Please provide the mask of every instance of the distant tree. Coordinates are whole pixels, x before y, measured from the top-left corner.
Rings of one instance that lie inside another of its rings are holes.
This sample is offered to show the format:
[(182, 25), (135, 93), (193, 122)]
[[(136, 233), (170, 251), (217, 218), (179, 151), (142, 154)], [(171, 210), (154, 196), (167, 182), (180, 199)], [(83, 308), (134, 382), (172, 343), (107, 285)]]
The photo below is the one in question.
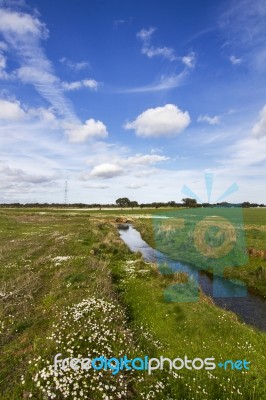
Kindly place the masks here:
[(215, 205), (218, 207), (226, 208), (231, 207), (232, 207), (232, 204), (227, 202), (219, 202)]
[(130, 201), (130, 205), (133, 210), (134, 207), (138, 207), (138, 202), (136, 201)]
[(183, 200), (182, 198), (183, 205), (186, 207), (192, 208), (193, 207), (197, 207), (198, 205), (197, 201), (196, 199), (188, 198), (184, 198)]
[(250, 202), (243, 202), (242, 205), (243, 208), (249, 208), (251, 206)]
[(125, 198), (120, 198), (116, 200), (116, 204), (121, 207), (129, 207), (131, 206), (131, 202), (128, 198), (124, 197)]
[(176, 207), (177, 205), (175, 201), (169, 201), (167, 204), (167, 206), (172, 207)]

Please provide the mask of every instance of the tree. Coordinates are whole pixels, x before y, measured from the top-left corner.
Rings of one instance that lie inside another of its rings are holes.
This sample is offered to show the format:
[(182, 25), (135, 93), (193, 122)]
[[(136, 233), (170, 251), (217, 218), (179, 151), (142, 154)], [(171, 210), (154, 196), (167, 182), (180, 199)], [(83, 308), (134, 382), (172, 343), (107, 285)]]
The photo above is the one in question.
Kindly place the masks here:
[(136, 201), (130, 201), (130, 205), (133, 210), (133, 207), (138, 207), (138, 202)]
[(124, 197), (125, 198), (120, 198), (116, 200), (116, 204), (121, 207), (127, 207), (131, 206), (131, 202), (128, 198)]
[(193, 207), (197, 207), (198, 206), (197, 201), (196, 199), (189, 198), (186, 198), (182, 199), (183, 204), (185, 207), (189, 207), (189, 208)]
[(177, 205), (178, 204), (174, 201), (169, 201), (166, 205), (170, 207), (176, 207)]

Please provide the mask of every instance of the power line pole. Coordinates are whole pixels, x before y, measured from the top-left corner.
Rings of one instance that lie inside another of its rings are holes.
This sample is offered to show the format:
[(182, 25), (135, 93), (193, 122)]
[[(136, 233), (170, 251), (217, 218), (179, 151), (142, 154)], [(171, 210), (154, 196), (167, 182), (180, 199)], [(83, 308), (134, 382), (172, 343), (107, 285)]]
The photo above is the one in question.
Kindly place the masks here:
[(69, 182), (65, 181), (64, 197), (64, 204), (67, 205), (68, 203), (68, 183)]

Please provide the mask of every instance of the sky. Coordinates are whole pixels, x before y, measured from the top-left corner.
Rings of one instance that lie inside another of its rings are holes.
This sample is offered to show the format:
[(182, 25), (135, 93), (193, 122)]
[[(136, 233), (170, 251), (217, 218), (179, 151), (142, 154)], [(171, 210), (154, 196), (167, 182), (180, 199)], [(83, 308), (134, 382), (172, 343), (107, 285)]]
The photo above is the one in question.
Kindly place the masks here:
[[(64, 203), (65, 182), (67, 181), (69, 203), (113, 203), (121, 196), (138, 202), (179, 201), (193, 193), (203, 201), (216, 202), (230, 187), (234, 189), (225, 201), (232, 202), (248, 201), (266, 203), (265, 177), (266, 153), (266, 2), (262, 0), (151, 0), (0, 0), (0, 203), (27, 202)], [(212, 194), (206, 192), (205, 174), (213, 179)]]

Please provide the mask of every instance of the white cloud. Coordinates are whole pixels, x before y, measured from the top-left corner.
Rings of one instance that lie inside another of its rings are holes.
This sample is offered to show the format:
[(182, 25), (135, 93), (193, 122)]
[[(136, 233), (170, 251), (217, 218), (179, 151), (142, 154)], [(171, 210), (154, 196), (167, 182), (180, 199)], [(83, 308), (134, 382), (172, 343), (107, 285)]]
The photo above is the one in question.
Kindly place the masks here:
[(20, 120), (24, 118), (26, 114), (24, 110), (22, 109), (19, 101), (11, 101), (13, 102), (4, 99), (0, 99), (0, 121), (3, 120)]
[(259, 138), (262, 137), (266, 136), (266, 105), (264, 105), (264, 106), (260, 112), (258, 121), (256, 123), (253, 127), (252, 131), (253, 135)]
[(93, 177), (107, 178), (108, 179), (119, 176), (123, 174), (124, 174), (124, 169), (120, 166), (116, 164), (106, 163), (95, 166), (94, 168), (93, 168), (90, 174)]
[(173, 89), (179, 87), (183, 85), (187, 76), (187, 71), (185, 70), (180, 73), (180, 74), (176, 75), (166, 76), (164, 75), (160, 77), (159, 81), (157, 81), (149, 85), (144, 86), (136, 88), (129, 90), (129, 92), (136, 93), (154, 92)]
[[(104, 160), (99, 157), (101, 162), (97, 162), (96, 158), (92, 164), (91, 161), (91, 157), (88, 161), (89, 164), (92, 165), (92, 170), (88, 173), (84, 173), (81, 178), (83, 180), (87, 180), (98, 177), (103, 178), (114, 178), (122, 175), (126, 175), (130, 176), (132, 173), (136, 173), (138, 171), (143, 171), (143, 167), (149, 168), (155, 164), (157, 164), (169, 160), (169, 158), (161, 155), (153, 154), (136, 154), (135, 156), (125, 157), (121, 157), (114, 154), (110, 157), (110, 153)], [(112, 163), (105, 161), (112, 158)]]
[(31, 108), (21, 104), (18, 100), (14, 99), (10, 100), (11, 99), (0, 99), (0, 121), (23, 121), (23, 123), (30, 121), (36, 120), (36, 119), (45, 123), (52, 123), (57, 127), (57, 121), (52, 109), (51, 108), (47, 109), (42, 107), (35, 108)]
[(141, 52), (147, 56), (147, 57), (152, 58), (156, 56), (160, 56), (169, 60), (169, 61), (173, 61), (177, 59), (176, 55), (175, 54), (174, 49), (165, 46), (161, 47), (151, 46), (150, 44), (152, 36), (156, 29), (157, 28), (151, 27), (148, 29), (142, 29), (137, 33), (137, 37), (142, 41), (142, 47)]
[(12, 191), (17, 195), (22, 189), (26, 191), (37, 186), (39, 187), (46, 184), (51, 185), (56, 176), (54, 175), (49, 175), (49, 176), (38, 173), (33, 174), (26, 170), (21, 168), (11, 167), (5, 163), (0, 163), (0, 182), (1, 188), (8, 192)]
[(187, 71), (185, 70), (180, 73), (181, 74), (175, 75), (161, 75), (160, 79), (149, 85), (146, 85), (121, 91), (123, 93), (139, 93), (154, 92), (172, 89), (181, 86), (184, 82), (187, 75)]
[(5, 54), (3, 53), (7, 50), (7, 46), (6, 43), (0, 41), (0, 79), (6, 80), (10, 78), (9, 74), (6, 71), (7, 62), (7, 58)]
[(58, 122), (55, 115), (54, 114), (52, 108), (46, 109), (42, 107), (38, 107), (40, 108), (31, 108), (27, 110), (28, 116), (30, 117), (37, 118), (46, 123), (52, 123), (56, 126), (58, 125), (57, 122)]
[(59, 83), (59, 79), (52, 73), (48, 71), (42, 70), (41, 69), (37, 67), (28, 66), (24, 66), (20, 68), (16, 71), (16, 73), (17, 77), (24, 83), (32, 83), (38, 85), (45, 85), (43, 84), (50, 85), (58, 83)]
[(107, 129), (103, 122), (94, 120), (95, 119), (89, 119), (83, 124), (66, 124), (66, 133), (69, 138), (70, 142), (84, 142), (89, 139), (96, 138), (106, 138), (108, 135)]
[[(240, 172), (238, 173), (244, 176), (248, 176), (254, 174), (253, 178), (260, 175), (265, 176), (265, 170), (260, 164), (266, 161), (266, 135), (259, 140), (255, 137), (245, 137), (232, 145), (231, 150), (231, 156), (227, 156), (223, 161), (224, 165), (229, 168), (238, 168)], [(260, 166), (256, 172), (256, 175), (250, 168), (256, 166), (256, 164)]]
[(6, 67), (6, 57), (2, 54), (0, 52), (0, 70), (3, 69), (7, 68)]
[(147, 184), (134, 183), (130, 183), (132, 184), (126, 186), (127, 189), (140, 189), (148, 186), (147, 185)]
[(0, 50), (3, 51), (4, 50), (5, 52), (8, 48), (7, 44), (4, 42), (0, 41)]
[(156, 175), (158, 172), (158, 170), (154, 168), (152, 169), (142, 170), (135, 173), (135, 176), (138, 178), (144, 178), (142, 177), (146, 178), (149, 177), (153, 175)]
[(155, 27), (151, 27), (148, 29), (142, 29), (137, 33), (137, 37), (141, 39), (143, 41), (149, 42), (153, 34), (156, 30), (156, 28)]
[(62, 82), (62, 88), (67, 91), (76, 90), (80, 89), (82, 86), (82, 82), (80, 81), (76, 81), (74, 82)]
[(186, 112), (181, 111), (176, 105), (172, 104), (167, 104), (162, 107), (152, 108), (145, 111), (136, 118), (133, 122), (129, 122), (125, 124), (124, 129), (134, 129), (137, 135), (144, 138), (155, 137), (175, 136), (185, 129), (191, 122), (189, 114), (186, 110)]
[(12, 11), (9, 9), (0, 9), (0, 32), (8, 45), (9, 51), (13, 50), (16, 58), (20, 65), (17, 71), (13, 72), (13, 77), (20, 79), (23, 83), (32, 84), (39, 93), (57, 110), (58, 114), (71, 121), (79, 121), (73, 110), (71, 103), (65, 97), (60, 85), (60, 80), (55, 76), (52, 65), (46, 56), (41, 46), (41, 39), (46, 39), (48, 36), (48, 31), (43, 23), (36, 17), (26, 13)]
[[(16, 58), (20, 65), (18, 69), (12, 73), (12, 77), (18, 79), (25, 84), (29, 84), (33, 85), (37, 92), (51, 104), (53, 112), (41, 111), (40, 114), (48, 122), (53, 120), (53, 115), (57, 114), (62, 119), (57, 122), (62, 125), (70, 141), (75, 142), (81, 142), (91, 138), (102, 138), (107, 136), (107, 130), (105, 125), (100, 121), (89, 119), (83, 125), (80, 121), (73, 109), (72, 103), (65, 96), (63, 87), (65, 84), (65, 89), (72, 90), (76, 89), (80, 86), (96, 90), (98, 87), (99, 83), (92, 79), (84, 79), (80, 82), (66, 83), (62, 85), (61, 81), (55, 74), (52, 64), (45, 54), (41, 44), (41, 39), (46, 39), (48, 36), (48, 31), (45, 26), (38, 18), (27, 13), (19, 13), (6, 8), (0, 11), (0, 34), (2, 34), (8, 47), (9, 51), (13, 51)], [(27, 117), (33, 117), (37, 113), (33, 110), (26, 110)], [(78, 68), (84, 68), (80, 64)], [(5, 46), (1, 45), (3, 51)], [(2, 61), (3, 66), (5, 61)]]
[(200, 115), (197, 120), (199, 122), (206, 122), (211, 125), (217, 125), (221, 124), (221, 117), (219, 116), (213, 116), (213, 117), (206, 115)]
[(237, 56), (231, 55), (229, 58), (230, 62), (234, 65), (237, 65), (242, 63), (242, 59), (240, 58), (235, 57)]
[(93, 79), (84, 79), (82, 82), (84, 86), (89, 88), (97, 90), (99, 86), (100, 83)]
[(81, 187), (92, 189), (98, 189), (102, 190), (110, 188), (110, 186), (104, 185), (84, 185)]
[(234, 65), (240, 64), (245, 59), (245, 65), (255, 71), (264, 71), (265, 59), (266, 61), (265, 44), (266, 16), (266, 5), (265, 0), (240, 0), (242, 1), (233, 0), (231, 3), (231, 7), (225, 6), (225, 12), (220, 17), (218, 22), (227, 44), (231, 50), (232, 54), (237, 48), (237, 52), (241, 52), (241, 56), (243, 53), (243, 59), (233, 55), (229, 58), (231, 63)]
[(0, 29), (8, 35), (12, 37), (15, 35), (22, 36), (26, 36), (30, 39), (31, 36), (47, 38), (48, 34), (48, 31), (45, 25), (39, 21), (39, 19), (28, 14), (12, 11), (5, 9), (0, 9)]
[(193, 69), (195, 67), (196, 59), (195, 54), (194, 52), (190, 52), (189, 54), (183, 57), (182, 56), (182, 61), (188, 68)]
[(89, 88), (93, 90), (97, 90), (100, 84), (100, 83), (93, 79), (84, 79), (82, 80), (73, 82), (67, 83), (69, 82), (62, 82), (62, 86), (64, 90), (68, 90), (69, 91), (73, 90), (77, 90), (81, 88)]
[(156, 47), (152, 46), (148, 47), (144, 46), (141, 51), (143, 54), (147, 55), (148, 58), (152, 58), (156, 56), (160, 56), (169, 60), (172, 61), (176, 60), (177, 58), (175, 54), (174, 49), (165, 46), (163, 47)]
[(148, 154), (146, 155), (137, 155), (133, 157), (129, 157), (121, 163), (128, 165), (133, 166), (139, 165), (137, 166), (150, 165), (164, 161), (169, 160), (169, 158), (164, 156), (162, 156), (155, 154)]
[(63, 57), (58, 61), (63, 64), (70, 68), (71, 69), (76, 71), (80, 71), (86, 69), (90, 67), (90, 64), (88, 62), (84, 61), (78, 62), (74, 62), (70, 60), (65, 57)]
[(226, 11), (221, 16), (219, 22), (220, 28), (223, 29), (226, 36), (231, 44), (241, 46), (246, 49), (248, 48), (257, 46), (265, 43), (266, 14), (266, 5), (265, 0), (242, 0), (241, 2), (237, 1), (233, 2), (231, 8), (226, 7)]

